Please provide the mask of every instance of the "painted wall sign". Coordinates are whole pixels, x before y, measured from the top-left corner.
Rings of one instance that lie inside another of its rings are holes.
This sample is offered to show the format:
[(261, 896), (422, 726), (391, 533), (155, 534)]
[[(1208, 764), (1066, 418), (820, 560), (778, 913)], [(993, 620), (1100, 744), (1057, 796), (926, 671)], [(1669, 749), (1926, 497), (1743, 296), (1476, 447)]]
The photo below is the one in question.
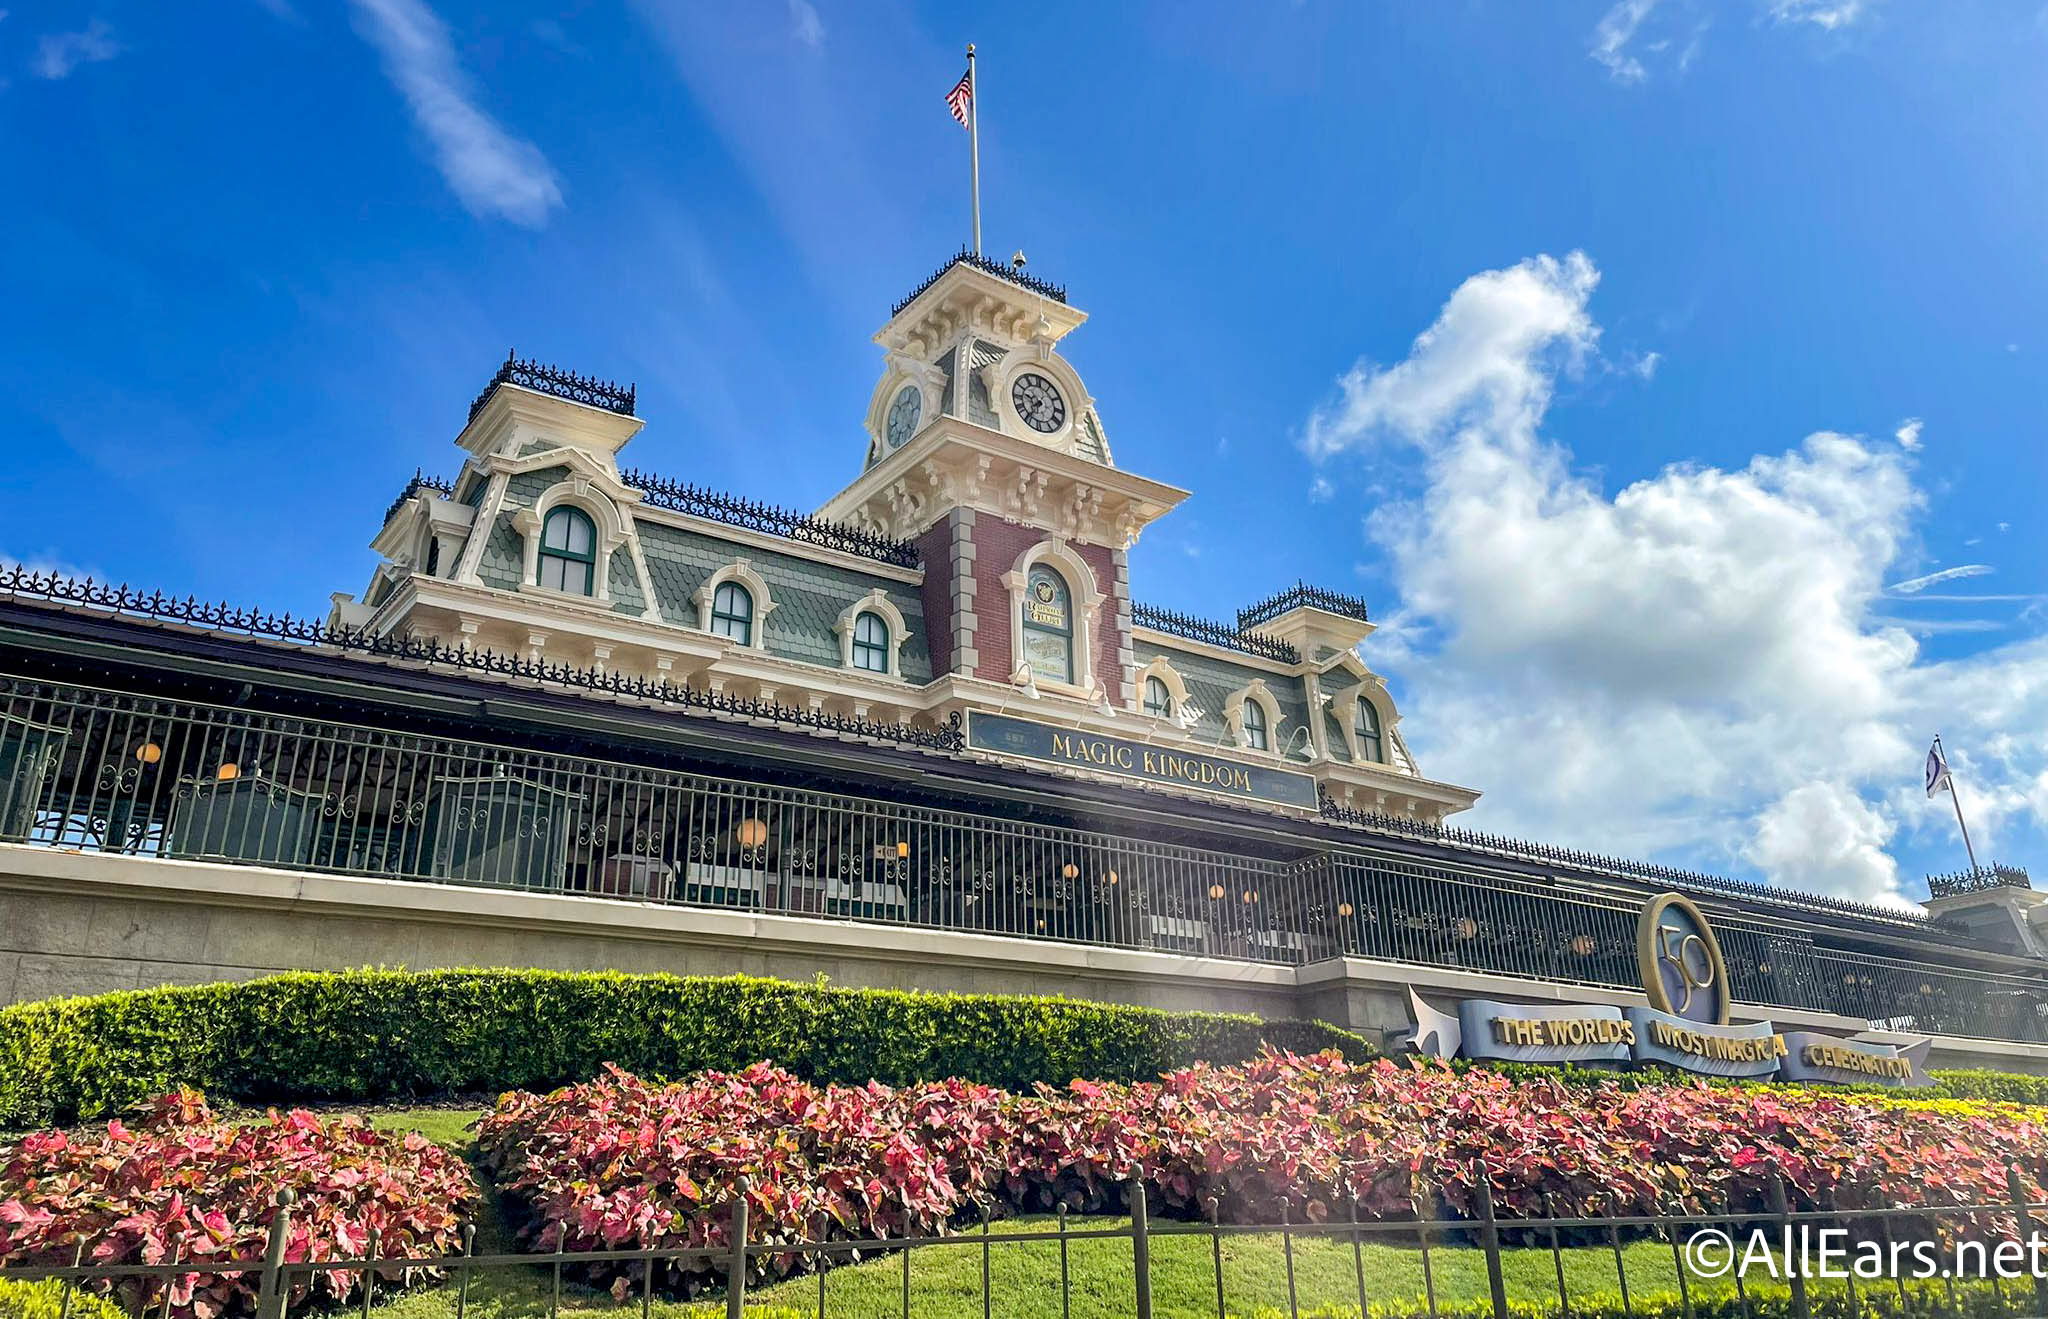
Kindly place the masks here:
[(1309, 775), (1236, 761), (1191, 750), (1168, 748), (981, 711), (967, 712), (967, 744), (972, 748), (997, 754), (1073, 766), (1143, 780), (1197, 789), (1239, 798), (1261, 800), (1310, 809), (1317, 805), (1316, 781)]
[(1729, 1017), (1730, 998), (1726, 966), (1714, 934), (1698, 907), (1682, 895), (1668, 892), (1653, 899), (1644, 907), (1638, 923), (1638, 968), (1652, 1008), (1695, 1023), (1725, 1026)]
[(1408, 996), (1415, 1027), (1407, 1045), (1425, 1055), (1557, 1064), (1659, 1064), (1706, 1075), (1898, 1086), (1928, 1085), (1923, 1065), (1930, 1039), (1902, 1048), (1805, 1032), (1780, 1033), (1769, 1020), (1730, 1026), (1727, 970), (1711, 929), (1695, 906), (1680, 895), (1666, 893), (1645, 903), (1639, 924), (1639, 961), (1650, 1006), (1622, 1009), (1606, 1004), (1519, 1004), (1477, 999), (1461, 1001), (1453, 1013), (1436, 1009), (1410, 988)]

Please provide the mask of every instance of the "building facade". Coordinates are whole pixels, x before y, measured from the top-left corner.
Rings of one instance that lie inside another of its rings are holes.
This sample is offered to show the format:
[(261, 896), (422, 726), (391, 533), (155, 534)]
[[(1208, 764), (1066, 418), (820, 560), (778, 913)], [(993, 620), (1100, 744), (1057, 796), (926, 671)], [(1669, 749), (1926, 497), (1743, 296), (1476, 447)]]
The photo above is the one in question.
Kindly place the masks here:
[(0, 586), (0, 1001), (316, 967), (514, 965), (827, 975), (844, 982), (1036, 991), (1324, 1017), (1385, 1035), (1406, 1031), (1411, 986), (1518, 1001), (1638, 1002), (1634, 912), (1657, 891), (1686, 891), (1715, 921), (1738, 1011), (1869, 1040), (1935, 1036), (1935, 1063), (2048, 1067), (2048, 965), (2025, 872), (2001, 867), (1943, 880), (1928, 911), (1881, 909), (1462, 831), (1448, 821), (1479, 794), (1429, 777), (1410, 752), (1387, 686), (1358, 653), (1373, 625), (1359, 599), (1299, 584), (1212, 622), (1135, 600), (1127, 552), (1187, 492), (1116, 466), (1105, 420), (1061, 344), (1086, 318), (1054, 287), (963, 253), (900, 302), (875, 337), (882, 359), (854, 480), (813, 515), (791, 514), (620, 465), (641, 424), (633, 390), (509, 358), (468, 411), (453, 475), (408, 482), (373, 536), (378, 563), (361, 595), (335, 594), (327, 618), (307, 621), (10, 570)]

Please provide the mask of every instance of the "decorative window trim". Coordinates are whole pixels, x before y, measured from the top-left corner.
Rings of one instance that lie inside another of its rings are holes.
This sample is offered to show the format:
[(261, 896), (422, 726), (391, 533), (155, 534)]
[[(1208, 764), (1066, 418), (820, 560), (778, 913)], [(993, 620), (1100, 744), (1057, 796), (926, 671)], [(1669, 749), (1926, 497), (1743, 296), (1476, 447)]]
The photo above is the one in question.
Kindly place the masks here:
[(730, 638), (718, 638), (738, 648), (765, 653), (766, 621), (776, 605), (766, 581), (743, 556), (718, 569), (692, 593), (692, 601), (697, 606), (697, 630), (716, 637), (711, 628), (712, 605), (717, 588), (727, 582), (736, 582), (750, 593), (753, 607), (753, 619), (749, 641), (744, 646)]
[(1155, 658), (1134, 673), (1134, 712), (1144, 715), (1144, 692), (1147, 678), (1158, 677), (1165, 686), (1172, 701), (1173, 712), (1162, 721), (1176, 727), (1186, 727), (1188, 722), (1186, 712), (1189, 706), (1189, 695), (1184, 679), (1164, 655)]
[(1096, 686), (1094, 649), (1095, 637), (1094, 617), (1107, 598), (1098, 588), (1093, 570), (1064, 538), (1053, 537), (1035, 543), (1020, 555), (1012, 569), (1000, 576), (1008, 597), (1011, 643), (1010, 672), (1014, 677), (1025, 667), (1023, 609), (1030, 570), (1041, 563), (1056, 569), (1066, 581), (1073, 604), (1072, 637), (1075, 648), (1074, 680), (1071, 684), (1042, 679), (1016, 683), (1020, 687), (1031, 685), (1092, 701)]
[[(841, 668), (856, 674), (902, 680), (900, 657), (902, 646), (910, 634), (905, 618), (883, 588), (876, 588), (844, 609), (833, 627), (839, 639)], [(889, 628), (889, 665), (886, 675), (855, 667), (852, 660), (854, 631), (858, 618), (865, 613), (875, 613)]]
[[(1226, 699), (1224, 713), (1226, 725), (1234, 745), (1240, 750), (1278, 758), (1283, 744), (1281, 731), (1284, 721), (1278, 702), (1262, 678), (1256, 678), (1244, 688), (1233, 693)], [(1249, 745), (1242, 721), (1242, 708), (1247, 701), (1255, 703), (1266, 717), (1267, 748), (1255, 748)]]
[[(1376, 677), (1369, 676), (1367, 680), (1347, 690), (1342, 696), (1345, 702), (1344, 717), (1337, 720), (1353, 763), (1390, 770), (1394, 769), (1393, 746), (1394, 727), (1399, 722), (1388, 694)], [(1364, 701), (1371, 705), (1378, 717), (1383, 758), (1375, 760), (1365, 756), (1356, 726), (1354, 701)]]
[[(541, 520), (541, 526), (537, 541), (537, 578), (544, 573), (548, 559), (581, 566), (588, 569), (585, 590), (571, 591), (567, 586), (568, 568), (563, 568), (564, 585), (544, 588), (568, 594), (595, 598), (600, 570), (598, 557), (600, 552), (596, 523), (587, 513), (573, 503), (559, 501)], [(570, 548), (555, 548), (548, 544), (550, 525), (565, 525), (573, 542), (573, 530), (579, 518), (588, 536), (588, 548), (580, 552)]]
[[(613, 551), (627, 542), (630, 533), (614, 501), (600, 494), (588, 479), (574, 476), (543, 491), (531, 506), (514, 512), (511, 519), (522, 540), (522, 588), (561, 598), (610, 602), (609, 564)], [(592, 592), (587, 596), (540, 587), (538, 577), (540, 534), (549, 513), (565, 505), (575, 508), (591, 518), (595, 534)]]

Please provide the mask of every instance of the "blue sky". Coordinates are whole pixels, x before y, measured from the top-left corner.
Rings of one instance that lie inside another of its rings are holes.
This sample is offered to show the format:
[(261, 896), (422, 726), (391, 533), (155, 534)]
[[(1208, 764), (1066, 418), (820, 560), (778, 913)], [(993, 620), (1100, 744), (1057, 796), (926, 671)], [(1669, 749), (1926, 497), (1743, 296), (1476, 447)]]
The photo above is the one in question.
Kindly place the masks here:
[(986, 246), (1064, 284), (1093, 319), (1065, 345), (1099, 401), (1120, 464), (1197, 492), (1133, 551), (1139, 597), (1217, 617), (1298, 576), (1367, 594), (1383, 624), (1366, 657), (1391, 677), (1425, 771), (1487, 790), (1472, 823), (1884, 900), (1962, 862), (1947, 804), (1919, 796), (1919, 754), (1938, 727), (1955, 752), (1982, 853), (2026, 863), (2048, 842), (2043, 356), (2048, 354), (2048, 7), (1893, 0), (1625, 0), (1619, 4), (1050, 5), (979, 21), (961, 5), (237, 0), (206, 7), (9, 0), (0, 24), (0, 170), (10, 182), (0, 277), (0, 428), (8, 444), (0, 554), (170, 589), (313, 612), (366, 577), (375, 518), (415, 466), (452, 472), (463, 409), (507, 348), (640, 385), (642, 466), (781, 503), (814, 507), (858, 471), (879, 320), (967, 235), (965, 138), (942, 105), (968, 39), (981, 46)]

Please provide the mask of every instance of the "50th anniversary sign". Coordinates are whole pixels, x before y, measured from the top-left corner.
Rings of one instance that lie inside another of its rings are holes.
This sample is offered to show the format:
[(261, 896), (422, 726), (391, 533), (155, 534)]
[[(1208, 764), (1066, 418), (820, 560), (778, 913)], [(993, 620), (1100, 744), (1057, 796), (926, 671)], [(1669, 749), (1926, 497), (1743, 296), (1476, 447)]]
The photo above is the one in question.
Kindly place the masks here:
[(1807, 1032), (1780, 1032), (1769, 1020), (1729, 1025), (1730, 992), (1726, 966), (1713, 932), (1695, 905), (1679, 894), (1666, 894), (1647, 902), (1638, 923), (1638, 961), (1649, 1006), (1624, 1008), (1602, 1004), (1531, 1005), (1475, 999), (1461, 1001), (1452, 1014), (1435, 1009), (1409, 990), (1416, 1028), (1410, 1042), (1418, 1051), (1436, 1056), (1559, 1064), (1628, 1065), (1659, 1064), (1708, 1075), (1902, 1086), (1929, 1084), (1918, 1062), (1928, 1042), (1903, 1048)]

